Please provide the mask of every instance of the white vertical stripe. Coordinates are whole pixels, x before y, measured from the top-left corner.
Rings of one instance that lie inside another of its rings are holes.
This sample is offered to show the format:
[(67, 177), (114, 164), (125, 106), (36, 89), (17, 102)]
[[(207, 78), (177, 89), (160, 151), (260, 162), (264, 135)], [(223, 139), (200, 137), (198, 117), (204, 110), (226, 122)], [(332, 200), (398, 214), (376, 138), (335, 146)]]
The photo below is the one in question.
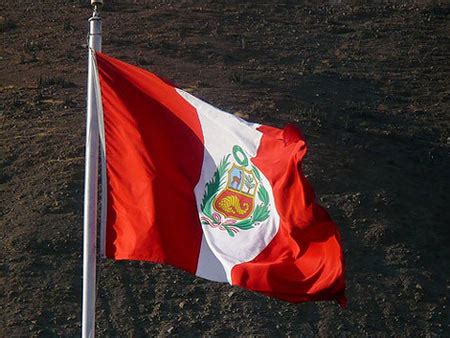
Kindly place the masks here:
[[(263, 250), (276, 234), (279, 226), (279, 216), (274, 206), (272, 188), (267, 180), (261, 172), (262, 183), (269, 193), (270, 202), (270, 217), (265, 221), (249, 230), (242, 230), (232, 238), (227, 232), (207, 225), (202, 225), (203, 235), (197, 269), (198, 276), (212, 280), (232, 283), (231, 276), (231, 271), (234, 265), (252, 260)], [(221, 160), (227, 155), (232, 153), (233, 146), (238, 145), (245, 151), (249, 158), (255, 157), (263, 134), (257, 130), (259, 124), (249, 123), (235, 116), (218, 109), (181, 90), (177, 89), (178, 93), (192, 105), (196, 108), (203, 132), (205, 150), (201, 176), (194, 190), (198, 209), (201, 214), (201, 205), (206, 185), (212, 178)]]
[(199, 260), (197, 267), (196, 275), (213, 281), (222, 282), (227, 282), (227, 274), (222, 264), (210, 247), (205, 236), (203, 234), (200, 251)]

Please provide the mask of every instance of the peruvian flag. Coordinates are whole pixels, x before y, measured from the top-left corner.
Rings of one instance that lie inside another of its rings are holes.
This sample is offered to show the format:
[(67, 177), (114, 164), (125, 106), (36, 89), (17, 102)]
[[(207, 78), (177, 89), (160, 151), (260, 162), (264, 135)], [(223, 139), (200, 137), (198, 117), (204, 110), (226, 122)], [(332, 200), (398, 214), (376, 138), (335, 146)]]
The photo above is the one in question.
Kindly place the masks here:
[(346, 304), (343, 258), (339, 232), (327, 213), (316, 203), (314, 194), (301, 170), (301, 163), (307, 149), (303, 136), (292, 126), (281, 129), (249, 122), (220, 110), (144, 70), (97, 52), (96, 60), (103, 111), (104, 141), (106, 160), (107, 215), (102, 248), (106, 257), (121, 260), (125, 259), (140, 260), (169, 264), (206, 279), (228, 283), (291, 302), (335, 299), (342, 305)]

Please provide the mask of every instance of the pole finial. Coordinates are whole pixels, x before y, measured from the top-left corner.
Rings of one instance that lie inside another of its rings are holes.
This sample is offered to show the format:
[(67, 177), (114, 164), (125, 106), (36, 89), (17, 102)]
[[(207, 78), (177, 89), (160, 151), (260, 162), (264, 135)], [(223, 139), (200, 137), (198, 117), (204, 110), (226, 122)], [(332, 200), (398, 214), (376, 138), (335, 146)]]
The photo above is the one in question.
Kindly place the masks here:
[(103, 0), (91, 0), (91, 5), (93, 8), (95, 13), (96, 12), (100, 9), (98, 8), (103, 5)]
[(103, 0), (91, 0), (91, 5), (93, 9), (93, 14), (91, 19), (99, 19), (100, 17), (99, 11), (101, 7), (103, 4)]

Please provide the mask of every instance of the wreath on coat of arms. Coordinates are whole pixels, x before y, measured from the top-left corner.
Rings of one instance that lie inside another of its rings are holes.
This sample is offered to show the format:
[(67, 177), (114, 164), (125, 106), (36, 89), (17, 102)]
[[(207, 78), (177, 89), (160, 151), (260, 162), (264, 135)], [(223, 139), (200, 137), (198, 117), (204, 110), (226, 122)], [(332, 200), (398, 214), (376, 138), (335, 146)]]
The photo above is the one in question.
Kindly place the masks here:
[(253, 164), (249, 163), (248, 157), (240, 146), (234, 145), (232, 152), (233, 158), (231, 160), (231, 154), (226, 155), (220, 162), (218, 167), (210, 181), (206, 185), (201, 205), (202, 215), (200, 219), (202, 224), (227, 232), (230, 237), (234, 237), (240, 230), (248, 230), (253, 228), (268, 218), (270, 214), (269, 205), (269, 195), (266, 189), (263, 185), (260, 172)]

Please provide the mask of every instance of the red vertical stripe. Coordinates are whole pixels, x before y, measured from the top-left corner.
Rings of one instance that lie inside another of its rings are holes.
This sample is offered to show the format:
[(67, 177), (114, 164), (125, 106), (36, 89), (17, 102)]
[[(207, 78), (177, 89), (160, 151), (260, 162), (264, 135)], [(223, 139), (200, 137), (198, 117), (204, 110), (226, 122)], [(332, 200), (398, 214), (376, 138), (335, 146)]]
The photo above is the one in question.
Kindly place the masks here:
[(271, 183), (276, 207), (280, 217), (280, 225), (278, 233), (265, 249), (252, 261), (235, 266), (232, 271), (233, 284), (264, 293), (287, 301), (298, 302), (314, 300), (336, 299), (344, 306), (346, 302), (344, 294), (345, 289), (343, 259), (338, 230), (324, 209), (315, 203), (315, 196), (299, 167), (306, 152), (306, 144), (297, 130), (290, 125), (283, 130), (264, 126), (259, 128), (263, 135), (257, 155), (252, 161), (264, 174)]
[(203, 160), (203, 137), (199, 120), (195, 109), (178, 94), (175, 89), (153, 74), (97, 52), (97, 58), (102, 96), (105, 129), (108, 193), (106, 243), (106, 255), (111, 258), (144, 260), (170, 264), (195, 274), (202, 235), (194, 193), (194, 188), (199, 179)]

